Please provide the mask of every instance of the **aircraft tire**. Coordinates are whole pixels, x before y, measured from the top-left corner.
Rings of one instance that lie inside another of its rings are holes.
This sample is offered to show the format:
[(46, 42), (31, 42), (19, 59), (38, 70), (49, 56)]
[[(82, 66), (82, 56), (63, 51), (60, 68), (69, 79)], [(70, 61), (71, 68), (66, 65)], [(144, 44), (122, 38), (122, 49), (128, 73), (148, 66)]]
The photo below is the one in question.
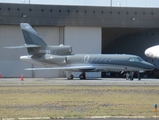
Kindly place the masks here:
[(130, 78), (130, 81), (133, 81), (133, 78)]
[(84, 74), (80, 74), (79, 77), (80, 79), (84, 79)]
[(70, 80), (72, 80), (74, 77), (71, 73), (70, 77), (67, 78)]

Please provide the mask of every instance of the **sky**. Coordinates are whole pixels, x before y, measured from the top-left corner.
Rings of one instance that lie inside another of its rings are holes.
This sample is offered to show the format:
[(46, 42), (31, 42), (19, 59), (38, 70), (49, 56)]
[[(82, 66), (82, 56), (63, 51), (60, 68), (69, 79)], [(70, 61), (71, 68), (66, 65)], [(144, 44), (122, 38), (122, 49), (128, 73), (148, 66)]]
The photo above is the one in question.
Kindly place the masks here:
[(62, 5), (74, 5), (95, 6), (111, 6), (111, 5), (115, 7), (117, 6), (126, 7), (148, 7), (159, 8), (159, 0), (0, 0), (0, 3), (14, 3), (29, 4), (29, 3), (32, 4), (45, 4)]

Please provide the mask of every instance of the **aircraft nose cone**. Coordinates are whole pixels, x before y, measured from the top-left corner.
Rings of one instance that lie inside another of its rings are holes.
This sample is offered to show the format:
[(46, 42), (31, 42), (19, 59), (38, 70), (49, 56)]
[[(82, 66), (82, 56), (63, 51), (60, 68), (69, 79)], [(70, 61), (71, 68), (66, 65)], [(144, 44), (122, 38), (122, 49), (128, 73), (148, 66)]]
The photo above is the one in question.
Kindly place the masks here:
[(155, 69), (155, 65), (152, 64), (147, 62), (147, 69), (151, 70)]

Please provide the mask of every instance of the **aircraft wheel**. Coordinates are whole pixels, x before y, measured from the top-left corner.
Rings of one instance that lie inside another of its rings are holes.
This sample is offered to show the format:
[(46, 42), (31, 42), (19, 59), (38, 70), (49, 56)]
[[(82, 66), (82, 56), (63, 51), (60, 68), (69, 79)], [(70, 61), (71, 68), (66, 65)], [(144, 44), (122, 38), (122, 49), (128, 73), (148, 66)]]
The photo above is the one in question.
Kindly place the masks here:
[(86, 79), (85, 74), (80, 74), (79, 78), (82, 79)]
[(133, 81), (133, 77), (131, 77), (130, 80)]
[(70, 80), (72, 80), (74, 77), (71, 73), (70, 77), (67, 78)]
[(84, 74), (80, 74), (79, 78), (82, 79), (84, 79)]

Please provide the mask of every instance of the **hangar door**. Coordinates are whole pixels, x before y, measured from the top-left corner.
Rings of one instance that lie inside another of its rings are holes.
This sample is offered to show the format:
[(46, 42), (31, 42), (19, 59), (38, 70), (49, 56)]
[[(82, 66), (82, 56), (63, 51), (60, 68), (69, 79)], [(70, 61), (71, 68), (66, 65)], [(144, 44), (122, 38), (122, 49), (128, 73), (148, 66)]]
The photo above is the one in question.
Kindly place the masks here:
[[(25, 71), (24, 69), (26, 68), (37, 67), (25, 62), (21, 62), (18, 58), (22, 55), (27, 55), (27, 50), (25, 49), (5, 49), (4, 46), (15, 46), (25, 44), (24, 41), (20, 26), (4, 25), (0, 25), (0, 72), (2, 73), (3, 77), (18, 77), (23, 73), (25, 77), (58, 77), (59, 75), (59, 71), (54, 70), (52, 71), (34, 71), (36, 72), (30, 71)], [(54, 45), (58, 45), (59, 43), (59, 27), (55, 27), (39, 26), (33, 26), (35, 29), (44, 40), (47, 44)]]
[(19, 77), (22, 73), (26, 75), (26, 76), (30, 76), (28, 75), (32, 73), (26, 72), (25, 73), (24, 68), (29, 67), (30, 67), (30, 65), (26, 63), (21, 62), (19, 59), (20, 56), (22, 55), (26, 55), (27, 53), (26, 49), (7, 49), (3, 47), (8, 46), (15, 46), (24, 44), (24, 42), (21, 30), (19, 26), (1, 25), (0, 26), (0, 70), (2, 74), (3, 77)]
[[(101, 52), (101, 28), (99, 27), (65, 27), (65, 36), (64, 43), (67, 45), (71, 45), (73, 48), (73, 53), (76, 54), (100, 54)], [(101, 77), (101, 73), (100, 72), (98, 73), (94, 72), (92, 73), (87, 73), (87, 77)], [(80, 73), (73, 73), (75, 77), (78, 77)]]

